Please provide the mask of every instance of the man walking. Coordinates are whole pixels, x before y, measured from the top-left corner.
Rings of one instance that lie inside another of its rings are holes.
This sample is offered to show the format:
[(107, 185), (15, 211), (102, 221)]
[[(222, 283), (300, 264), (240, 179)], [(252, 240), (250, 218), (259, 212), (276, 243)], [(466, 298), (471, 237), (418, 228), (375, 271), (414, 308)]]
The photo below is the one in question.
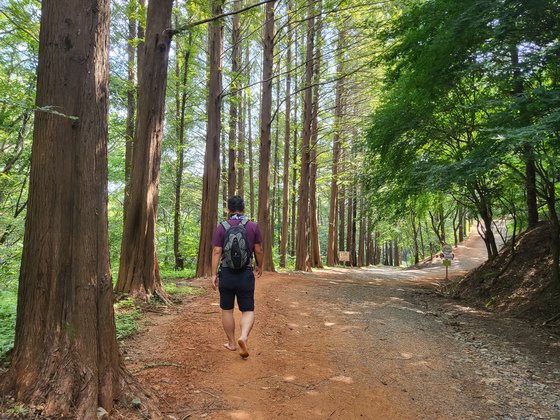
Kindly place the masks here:
[[(224, 346), (227, 350), (236, 351), (239, 345), (240, 355), (244, 358), (249, 357), (248, 346), (248, 337), (254, 322), (254, 298), (255, 278), (253, 268), (258, 278), (262, 275), (261, 266), (263, 259), (262, 239), (258, 225), (246, 218), (244, 202), (240, 196), (234, 196), (228, 199), (228, 220), (219, 224), (212, 235), (212, 285), (214, 290), (219, 287), (222, 322), (228, 341)], [(235, 341), (235, 320), (233, 315), (234, 303), (235, 298), (242, 314), (240, 322), (241, 333), (239, 338)], [(256, 261), (254, 267), (252, 259), (254, 253)]]

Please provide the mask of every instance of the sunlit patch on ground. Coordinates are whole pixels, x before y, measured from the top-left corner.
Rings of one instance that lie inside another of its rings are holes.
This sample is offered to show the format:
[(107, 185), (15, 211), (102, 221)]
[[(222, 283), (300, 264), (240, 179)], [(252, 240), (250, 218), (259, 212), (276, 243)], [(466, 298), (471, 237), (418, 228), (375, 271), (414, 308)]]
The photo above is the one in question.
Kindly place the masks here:
[(352, 378), (347, 376), (345, 376), (339, 375), (341, 376), (337, 376), (329, 378), (331, 381), (340, 382), (348, 384), (352, 384), (354, 382)]

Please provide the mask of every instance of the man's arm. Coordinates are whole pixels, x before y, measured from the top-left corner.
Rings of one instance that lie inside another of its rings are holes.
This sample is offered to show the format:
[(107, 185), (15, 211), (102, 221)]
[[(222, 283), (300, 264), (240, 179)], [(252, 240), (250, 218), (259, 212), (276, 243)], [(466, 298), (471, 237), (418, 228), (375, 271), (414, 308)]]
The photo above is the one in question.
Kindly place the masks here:
[(256, 243), (254, 246), (254, 250), (256, 262), (255, 271), (257, 275), (257, 277), (260, 277), (262, 273), (262, 266), (264, 253), (263, 250), (261, 243)]
[(214, 290), (216, 290), (218, 285), (218, 273), (217, 275), (218, 267), (220, 262), (222, 251), (222, 247), (215, 246), (213, 247), (212, 256), (211, 270), (212, 276), (212, 286)]

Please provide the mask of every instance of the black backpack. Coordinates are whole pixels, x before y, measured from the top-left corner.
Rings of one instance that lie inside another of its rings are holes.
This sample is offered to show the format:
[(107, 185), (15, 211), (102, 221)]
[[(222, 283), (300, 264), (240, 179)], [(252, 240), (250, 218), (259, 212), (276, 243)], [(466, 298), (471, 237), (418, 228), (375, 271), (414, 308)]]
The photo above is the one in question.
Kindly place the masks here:
[(249, 220), (243, 218), (240, 224), (233, 226), (226, 221), (221, 223), (225, 230), (222, 253), (224, 258), (223, 257), (222, 265), (234, 270), (239, 270), (244, 268), (250, 264), (250, 254), (248, 248), (247, 234), (245, 226)]

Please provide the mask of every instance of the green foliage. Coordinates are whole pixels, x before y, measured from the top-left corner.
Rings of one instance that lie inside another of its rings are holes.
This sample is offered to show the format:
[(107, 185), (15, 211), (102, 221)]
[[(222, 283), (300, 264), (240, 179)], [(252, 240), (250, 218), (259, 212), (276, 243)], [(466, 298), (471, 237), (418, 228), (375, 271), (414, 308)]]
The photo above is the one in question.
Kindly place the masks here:
[(0, 360), (2, 359), (6, 352), (10, 350), (13, 346), (14, 337), (15, 331), (17, 299), (17, 293), (13, 291), (4, 291), (0, 290)]
[(163, 285), (165, 291), (171, 295), (179, 295), (184, 294), (198, 296), (203, 295), (205, 292), (203, 288), (183, 285), (179, 285), (173, 282), (164, 282)]
[(180, 270), (168, 269), (164, 269), (160, 270), (161, 277), (166, 280), (171, 279), (185, 279), (194, 278), (195, 276), (195, 269), (193, 268), (185, 268), (187, 269)]
[(115, 318), (117, 339), (121, 340), (135, 334), (139, 328), (139, 321), (141, 317), (141, 313), (139, 307), (134, 302), (133, 298), (127, 298), (115, 304)]

